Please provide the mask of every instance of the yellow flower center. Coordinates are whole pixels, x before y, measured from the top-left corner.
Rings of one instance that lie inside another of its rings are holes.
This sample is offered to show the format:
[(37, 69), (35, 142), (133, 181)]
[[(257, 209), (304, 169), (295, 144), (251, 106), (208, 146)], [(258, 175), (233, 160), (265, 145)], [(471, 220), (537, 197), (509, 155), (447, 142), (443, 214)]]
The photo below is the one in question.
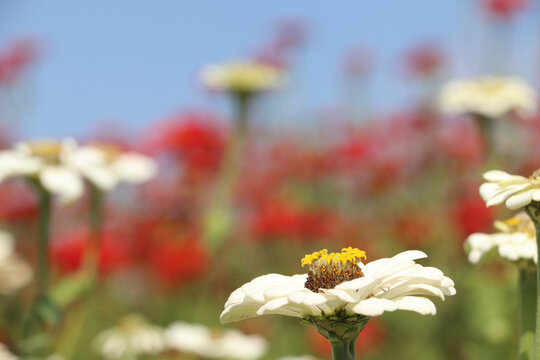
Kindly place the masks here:
[(494, 226), (499, 230), (505, 233), (517, 233), (515, 232), (527, 233), (531, 237), (535, 237), (535, 228), (533, 223), (530, 219), (524, 212), (520, 212), (513, 217), (503, 220), (499, 221), (495, 221)]
[(60, 157), (62, 149), (61, 143), (51, 140), (36, 140), (28, 143), (29, 148), (32, 156), (38, 157), (48, 164), (58, 164), (60, 161)]
[(359, 266), (359, 262), (367, 258), (365, 252), (355, 248), (348, 247), (343, 249), (340, 253), (328, 253), (328, 250), (324, 249), (305, 256), (301, 261), (302, 266), (308, 266), (308, 278), (304, 286), (314, 292), (319, 292), (320, 289), (330, 289), (341, 283), (364, 276)]

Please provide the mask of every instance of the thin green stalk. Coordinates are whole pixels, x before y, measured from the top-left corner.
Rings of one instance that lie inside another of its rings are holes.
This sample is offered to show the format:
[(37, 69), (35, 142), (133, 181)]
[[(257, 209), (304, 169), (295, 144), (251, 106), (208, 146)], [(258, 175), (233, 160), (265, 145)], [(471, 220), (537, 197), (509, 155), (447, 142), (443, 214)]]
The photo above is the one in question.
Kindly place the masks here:
[[(537, 287), (536, 296), (536, 305), (535, 326), (534, 349), (534, 355), (533, 359), (540, 359), (540, 296), (540, 266), (536, 265), (536, 283)], [(538, 218), (538, 213), (540, 209), (536, 205), (530, 205), (525, 207), (526, 212), (533, 222), (535, 226), (537, 247), (537, 254), (540, 259), (540, 222)]]
[(356, 360), (356, 354), (355, 356), (356, 350), (355, 346), (356, 340), (349, 340), (341, 339), (341, 341), (337, 340), (331, 341), (332, 355), (332, 360)]
[(536, 301), (537, 286), (536, 279), (536, 272), (528, 268), (519, 268), (519, 275), (518, 289), (519, 311), (520, 336), (519, 349), (519, 360), (533, 360), (534, 358), (535, 325)]
[(99, 259), (99, 253), (101, 246), (104, 206), (104, 193), (99, 188), (92, 184), (89, 185), (90, 191), (89, 230), (88, 242), (86, 248), (84, 266), (84, 270), (89, 272), (93, 277), (97, 274)]
[(50, 221), (52, 202), (52, 196), (37, 180), (33, 182), (39, 198), (38, 229), (37, 258), (37, 291), (22, 328), (22, 339), (24, 340), (28, 338), (35, 327), (37, 322), (44, 323), (48, 322), (55, 323), (58, 319), (58, 314), (56, 309), (47, 296), (49, 277), (49, 249), (50, 227)]

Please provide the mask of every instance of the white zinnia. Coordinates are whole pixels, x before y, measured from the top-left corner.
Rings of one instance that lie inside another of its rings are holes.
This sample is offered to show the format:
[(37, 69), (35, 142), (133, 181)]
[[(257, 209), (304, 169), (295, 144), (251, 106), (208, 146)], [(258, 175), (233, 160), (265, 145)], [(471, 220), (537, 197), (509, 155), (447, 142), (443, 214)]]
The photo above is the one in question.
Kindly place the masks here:
[(535, 91), (521, 79), (516, 77), (506, 77), (486, 76), (477, 78), (456, 80), (451, 81), (443, 87), (438, 99), (439, 107), (443, 113), (450, 115), (468, 114), (466, 113), (481, 115), (490, 118), (500, 118), (508, 114), (509, 112), (514, 111), (523, 116), (532, 115), (536, 111), (537, 101), (537, 96)]
[(84, 190), (83, 182), (78, 171), (69, 165), (66, 160), (76, 148), (76, 143), (71, 139), (66, 139), (60, 142), (47, 140), (20, 142), (12, 149), (0, 151), (0, 181), (10, 178), (20, 176), (36, 179), (48, 192), (58, 195), (65, 202), (73, 201), (82, 195)]
[(434, 296), (443, 299), (456, 293), (453, 281), (436, 268), (419, 265), (414, 260), (428, 257), (424, 252), (413, 250), (398, 254), (391, 258), (384, 258), (370, 262), (365, 265), (358, 263), (364, 276), (343, 282), (330, 289), (320, 288), (320, 292), (313, 292), (304, 286), (309, 274), (288, 276), (276, 274), (270, 274), (258, 277), (233, 292), (226, 303), (220, 318), (223, 323), (235, 321), (266, 314), (278, 314), (297, 317), (322, 316), (334, 314), (343, 309), (350, 315), (378, 316), (386, 311), (407, 310), (426, 315), (436, 313), (435, 304), (424, 296)]
[(156, 175), (157, 171), (157, 166), (154, 160), (149, 157), (139, 153), (133, 152), (122, 152), (111, 146), (88, 145), (81, 146), (71, 153), (67, 161), (71, 166), (75, 168), (89, 181), (103, 191), (111, 191), (121, 182), (138, 184), (148, 181)]
[(534, 225), (528, 216), (522, 212), (512, 218), (502, 221), (495, 222), (495, 227), (500, 231), (494, 234), (473, 233), (467, 238), (466, 243), (469, 248), (468, 258), (471, 263), (477, 263), (482, 257), (486, 253), (496, 248), (500, 257), (513, 261), (524, 260), (532, 260), (537, 264), (537, 249)]
[(11, 234), (0, 230), (0, 294), (9, 294), (29, 284), (32, 278), (32, 270), (29, 264), (17, 256), (14, 252), (14, 240)]
[(517, 175), (511, 175), (503, 171), (497, 170), (492, 170), (483, 174), (484, 179), (488, 182), (482, 184), (479, 189), (480, 196), (486, 201), (486, 206), (498, 205), (504, 202), (507, 208), (514, 210), (528, 205), (533, 201), (540, 201), (540, 178), (537, 171), (529, 178)]
[(165, 339), (161, 328), (148, 323), (144, 318), (138, 315), (129, 315), (120, 320), (117, 325), (100, 333), (94, 341), (94, 345), (99, 352), (104, 358), (113, 360), (139, 356), (140, 355), (156, 355), (165, 349)]
[(183, 352), (189, 353), (208, 358), (236, 359), (241, 360), (253, 360), (259, 358), (265, 353), (267, 346), (266, 341), (261, 337), (257, 335), (246, 335), (237, 330), (228, 330), (222, 333), (214, 334), (205, 326), (198, 324), (189, 324), (181, 321), (171, 324), (165, 331), (165, 338), (169, 348)]
[(273, 89), (279, 87), (282, 81), (283, 76), (282, 71), (274, 67), (251, 61), (233, 61), (223, 64), (206, 66), (201, 73), (201, 77), (204, 84), (210, 88), (229, 91), (245, 93), (250, 93)]

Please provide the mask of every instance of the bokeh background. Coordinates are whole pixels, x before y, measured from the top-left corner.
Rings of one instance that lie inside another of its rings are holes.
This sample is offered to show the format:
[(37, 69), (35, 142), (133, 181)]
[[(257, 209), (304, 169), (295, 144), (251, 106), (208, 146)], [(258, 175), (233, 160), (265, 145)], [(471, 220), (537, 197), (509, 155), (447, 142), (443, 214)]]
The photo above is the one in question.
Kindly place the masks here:
[[(540, 4), (533, 0), (427, 0), (325, 3), (277, 1), (177, 2), (0, 0), (0, 136), (3, 149), (22, 139), (74, 137), (80, 142), (99, 141), (152, 156), (160, 167), (157, 177), (142, 186), (124, 186), (107, 197), (97, 288), (93, 289), (95, 320), (73, 338), (82, 299), (68, 295), (63, 303), (62, 321), (47, 349), (70, 359), (100, 359), (92, 339), (127, 314), (142, 314), (151, 323), (163, 328), (175, 321), (197, 322), (220, 332), (219, 315), (230, 292), (256, 276), (268, 273), (299, 274), (302, 255), (323, 248), (360, 247), (368, 252), (368, 261), (409, 249), (421, 249), (430, 256), (423, 264), (439, 267), (456, 282), (457, 296), (438, 303), (437, 317), (422, 317), (413, 313), (390, 313), (373, 320), (359, 338), (359, 359), (514, 359), (518, 339), (516, 272), (511, 264), (495, 261), (476, 266), (468, 264), (462, 242), (474, 231), (492, 232), (492, 221), (505, 215), (502, 210), (487, 209), (477, 191), (487, 159), (480, 132), (469, 117), (444, 117), (434, 103), (441, 86), (449, 79), (480, 74), (518, 75), (537, 88), (540, 78)], [(203, 66), (233, 59), (256, 60), (283, 70), (287, 80), (282, 88), (260, 95), (250, 115), (244, 151), (238, 154), (239, 167), (228, 216), (207, 217), (216, 185), (229, 164), (225, 156), (231, 137), (235, 108), (227, 95), (205, 88), (198, 76)], [(50, 255), (54, 286), (80, 269), (87, 232), (88, 205), (85, 198), (70, 205), (55, 204)], [(297, 319), (269, 316), (227, 326), (263, 336), (269, 343), (263, 359), (308, 354), (320, 358), (330, 358), (327, 341)], [(535, 146), (540, 138), (539, 116), (510, 119), (498, 128), (496, 162), (501, 168), (527, 176), (540, 165), (540, 157)], [(36, 256), (34, 247), (37, 200), (25, 183), (11, 181), (0, 184), (0, 222), (16, 237), (18, 252), (32, 264)], [(32, 285), (18, 293), (0, 297), (0, 341), (17, 350), (18, 330), (34, 289)], [(168, 352), (144, 359), (192, 359), (194, 355)], [(218, 243), (209, 240), (208, 232), (227, 227), (227, 235)]]

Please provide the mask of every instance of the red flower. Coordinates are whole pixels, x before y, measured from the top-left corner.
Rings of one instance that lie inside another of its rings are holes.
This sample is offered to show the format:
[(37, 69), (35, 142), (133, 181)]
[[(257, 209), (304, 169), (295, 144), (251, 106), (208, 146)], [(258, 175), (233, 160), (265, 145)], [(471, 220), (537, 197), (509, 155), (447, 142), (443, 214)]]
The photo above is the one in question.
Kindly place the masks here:
[(394, 224), (395, 232), (399, 240), (409, 248), (418, 248), (428, 239), (431, 228), (431, 223), (429, 218), (420, 214), (403, 214)]
[(193, 279), (203, 276), (206, 272), (209, 266), (209, 256), (205, 248), (194, 238), (182, 239), (174, 238), (159, 241), (151, 245), (148, 254), (148, 262), (151, 270), (161, 281), (165, 285), (173, 287), (178, 287)]
[(155, 152), (168, 152), (177, 156), (184, 163), (188, 170), (214, 170), (218, 168), (221, 162), (226, 143), (223, 131), (217, 123), (216, 118), (207, 114), (196, 112), (175, 116), (156, 126), (154, 130), (150, 131), (152, 138), (148, 140), (150, 149)]
[(30, 63), (34, 61), (37, 55), (37, 49), (36, 42), (31, 39), (20, 39), (15, 41), (6, 49), (0, 53), (0, 84), (14, 81), (25, 68), (29, 66)]
[(508, 20), (514, 15), (521, 10), (525, 8), (527, 4), (527, 0), (482, 0), (481, 3), (482, 6), (487, 13), (493, 17), (500, 20)]
[[(83, 260), (89, 233), (86, 228), (83, 228), (65, 233), (55, 238), (52, 245), (51, 256), (53, 266), (62, 272), (75, 272), (81, 267)], [(128, 251), (128, 243), (122, 236), (110, 230), (104, 230), (100, 244), (98, 264), (98, 269), (101, 274), (109, 274), (118, 270), (126, 268), (130, 264), (130, 259)]]
[(492, 227), (494, 214), (493, 213), (493, 208), (486, 207), (485, 203), (479, 195), (471, 191), (470, 193), (458, 197), (452, 212), (454, 222), (457, 229), (458, 229), (463, 241), (469, 235), (476, 232), (488, 232)]
[(304, 210), (293, 205), (282, 202), (275, 201), (264, 204), (256, 214), (252, 222), (252, 234), (256, 237), (265, 239), (288, 238), (293, 238), (301, 240), (325, 239), (331, 237), (335, 229), (336, 217), (332, 214), (324, 211)]
[(21, 184), (14, 182), (11, 182), (0, 185), (0, 219), (6, 221), (12, 221), (29, 219), (34, 218), (37, 214), (37, 198), (30, 187), (26, 186), (26, 184)]
[(438, 47), (432, 44), (423, 44), (410, 49), (405, 56), (405, 67), (407, 74), (413, 77), (428, 77), (434, 75), (439, 70), (443, 63), (444, 59), (442, 52)]
[[(356, 343), (356, 348), (363, 354), (373, 354), (379, 352), (382, 344), (384, 342), (386, 335), (386, 331), (383, 325), (376, 319), (372, 318), (360, 334)], [(331, 346), (328, 340), (318, 333), (314, 328), (310, 326), (308, 332), (308, 340), (315, 352), (321, 356), (331, 358), (332, 353), (331, 350)]]

